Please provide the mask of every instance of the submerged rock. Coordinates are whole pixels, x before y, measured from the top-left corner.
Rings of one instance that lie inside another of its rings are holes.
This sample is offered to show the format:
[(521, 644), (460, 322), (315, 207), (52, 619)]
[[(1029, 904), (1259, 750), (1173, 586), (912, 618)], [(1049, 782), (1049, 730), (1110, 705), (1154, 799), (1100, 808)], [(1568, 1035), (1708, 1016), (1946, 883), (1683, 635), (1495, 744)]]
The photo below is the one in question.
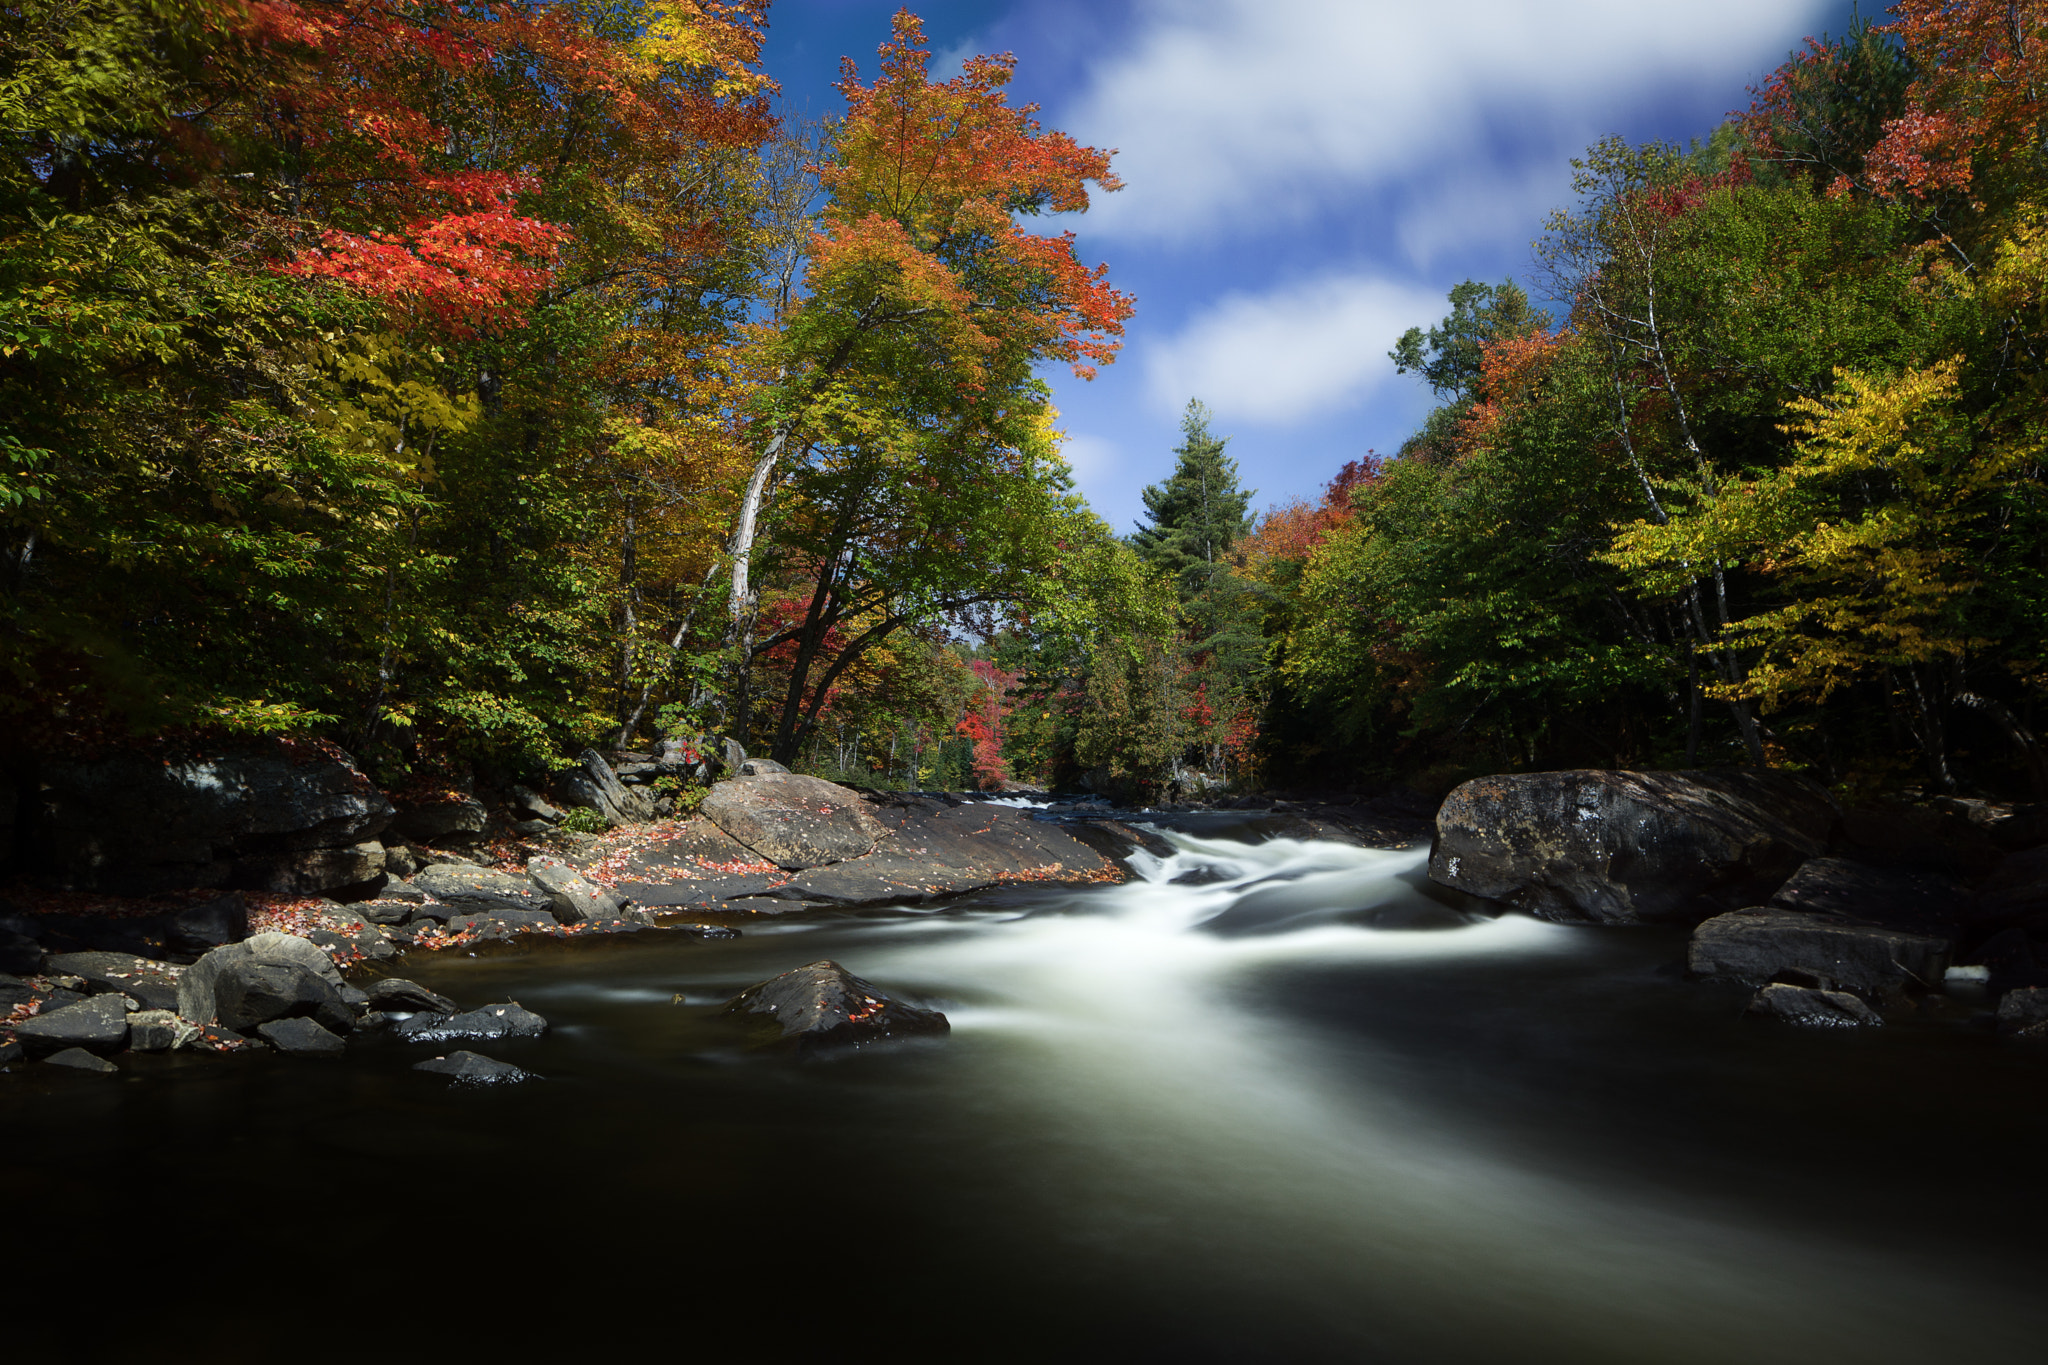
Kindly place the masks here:
[(1833, 916), (1814, 915), (1758, 906), (1718, 916), (1698, 925), (1689, 944), (1688, 967), (1697, 976), (1761, 985), (1792, 974), (1812, 985), (1869, 993), (1904, 987), (1933, 988), (1943, 982), (1950, 946), (1946, 939), (1864, 924)]
[(1753, 1017), (1767, 1018), (1807, 1027), (1868, 1027), (1882, 1025), (1882, 1017), (1865, 1002), (1853, 994), (1782, 984), (1763, 987), (1750, 1002), (1745, 1013)]
[(415, 1063), (412, 1070), (448, 1076), (457, 1084), (480, 1085), (515, 1083), (536, 1078), (534, 1074), (514, 1065), (465, 1050)]
[(822, 959), (752, 986), (725, 1005), (723, 1013), (776, 1025), (779, 1032), (773, 1043), (804, 1052), (840, 1046), (854, 1046), (898, 1038), (947, 1034), (951, 1027), (944, 1013), (898, 1001), (835, 962)]
[(1808, 779), (1778, 772), (1738, 771), (1645, 772), (1578, 770), (1488, 777), (1465, 783), (1450, 794), (1439, 812), (1428, 874), (1439, 883), (1550, 919), (1620, 924), (1647, 922), (1694, 923), (1719, 911), (1765, 900), (1803, 861), (1820, 854), (1836, 815), (1826, 791)]
[(488, 1005), (466, 1013), (448, 1014), (419, 1014), (392, 1025), (392, 1034), (399, 1039), (412, 1042), (481, 1041), (520, 1037), (536, 1037), (548, 1031), (548, 1021), (513, 1001)]
[(286, 1017), (258, 1025), (257, 1034), (280, 1051), (292, 1055), (339, 1056), (346, 1050), (346, 1041), (310, 1018), (300, 1017)]
[(120, 1068), (113, 1063), (82, 1048), (70, 1046), (45, 1058), (46, 1064), (99, 1074), (118, 1073)]
[(872, 852), (887, 832), (857, 792), (822, 779), (787, 773), (774, 773), (716, 783), (704, 801), (700, 812), (727, 834), (777, 866), (789, 870), (815, 868), (863, 857)]

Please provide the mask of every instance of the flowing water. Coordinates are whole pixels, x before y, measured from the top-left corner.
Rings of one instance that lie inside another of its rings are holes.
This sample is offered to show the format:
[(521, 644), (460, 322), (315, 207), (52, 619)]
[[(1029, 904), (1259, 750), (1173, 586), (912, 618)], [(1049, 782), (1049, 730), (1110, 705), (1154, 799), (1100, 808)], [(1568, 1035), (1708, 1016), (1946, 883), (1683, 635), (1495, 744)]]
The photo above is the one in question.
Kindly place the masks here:
[[(14, 1318), (86, 1286), (93, 1311), (54, 1322), (58, 1343), (143, 1341), (156, 1359), (317, 1360), (464, 1346), (520, 1358), (648, 1349), (712, 1359), (1012, 1359), (1687, 1362), (2028, 1360), (2048, 1349), (2048, 1301), (2041, 1288), (2048, 1055), (1958, 1026), (1792, 1035), (1740, 1020), (1742, 997), (1681, 980), (1681, 934), (1577, 929), (1482, 913), (1428, 887), (1420, 854), (1271, 839), (1214, 820), (1121, 888), (1010, 890), (927, 911), (788, 917), (712, 943), (656, 935), (408, 959), (403, 972), (469, 1004), (514, 997), (556, 1023), (546, 1039), (483, 1047), (547, 1078), (520, 1086), (464, 1090), (407, 1070), (403, 1048), (358, 1046), (344, 1062), (140, 1057), (119, 1080), (26, 1073), (0, 1078), (12, 1231), (4, 1279)], [(752, 1054), (714, 1007), (754, 980), (827, 956), (952, 1018), (951, 1038), (801, 1063)]]

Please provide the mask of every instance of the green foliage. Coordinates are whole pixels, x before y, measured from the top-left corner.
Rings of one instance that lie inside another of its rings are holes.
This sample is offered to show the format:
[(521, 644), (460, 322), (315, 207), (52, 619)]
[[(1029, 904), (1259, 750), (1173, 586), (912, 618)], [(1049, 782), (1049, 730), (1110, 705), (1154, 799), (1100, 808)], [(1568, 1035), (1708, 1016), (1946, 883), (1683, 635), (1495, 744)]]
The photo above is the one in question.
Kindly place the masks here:
[(605, 832), (611, 827), (608, 821), (596, 810), (586, 807), (577, 807), (567, 811), (557, 827), (563, 832), (578, 834), (597, 834)]
[(1549, 321), (1532, 305), (1525, 291), (1510, 279), (1497, 286), (1467, 280), (1450, 290), (1451, 314), (1426, 332), (1417, 326), (1404, 333), (1389, 353), (1398, 373), (1419, 373), (1438, 397), (1456, 401), (1474, 398), (1481, 380), (1483, 349), (1488, 344), (1545, 329)]

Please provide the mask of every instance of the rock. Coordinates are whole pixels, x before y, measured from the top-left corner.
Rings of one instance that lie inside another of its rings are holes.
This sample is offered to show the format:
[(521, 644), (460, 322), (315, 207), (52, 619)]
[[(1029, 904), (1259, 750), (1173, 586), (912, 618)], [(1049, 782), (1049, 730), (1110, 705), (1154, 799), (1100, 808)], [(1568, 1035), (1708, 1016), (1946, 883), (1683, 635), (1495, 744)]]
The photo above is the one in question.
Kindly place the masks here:
[(523, 786), (515, 785), (509, 789), (514, 811), (532, 820), (550, 823), (559, 822), (566, 813), (538, 793)]
[(1438, 813), (1428, 875), (1443, 885), (1514, 906), (1543, 918), (1618, 924), (1648, 922), (1694, 923), (1721, 910), (1758, 902), (1772, 893), (1801, 863), (1821, 853), (1836, 814), (1826, 791), (1808, 779), (1784, 773), (1753, 771), (1640, 772), (1581, 770), (1489, 777), (1465, 783), (1451, 793)]
[(387, 856), (381, 842), (365, 841), (354, 845), (240, 858), (231, 883), (242, 888), (291, 895), (310, 895), (368, 885), (384, 876)]
[(426, 1012), (440, 1014), (455, 1014), (459, 1008), (454, 1001), (411, 981), (399, 978), (384, 978), (370, 983), (366, 992), (368, 1005), (375, 1010), (390, 1012)]
[(216, 948), (185, 971), (179, 979), (179, 1015), (202, 1025), (217, 1024), (234, 1032), (247, 1032), (258, 1024), (282, 1017), (311, 1016), (332, 1030), (345, 1031), (353, 1025), (353, 1014), (342, 995), (342, 983), (331, 958), (318, 946), (295, 936), (275, 932), (256, 935), (243, 943)]
[(17, 1006), (27, 1003), (35, 997), (35, 989), (28, 983), (8, 974), (0, 973), (0, 1016), (10, 1012)]
[(403, 924), (417, 908), (416, 902), (392, 896), (385, 896), (378, 899), (354, 903), (350, 908), (363, 917), (367, 923), (381, 925)]
[(159, 1052), (176, 1050), (194, 1043), (201, 1037), (201, 1028), (166, 1009), (142, 1010), (129, 1016), (129, 1033), (128, 1044), (131, 1050), (139, 1052)]
[(1896, 928), (1929, 930), (1967, 918), (1975, 900), (1966, 888), (1945, 873), (1879, 867), (1839, 856), (1808, 859), (1771, 898), (1771, 905), (1811, 913), (1835, 915)]
[(618, 918), (623, 905), (616, 896), (591, 882), (573, 867), (559, 859), (547, 857), (529, 859), (527, 870), (530, 879), (549, 898), (555, 917), (564, 923), (578, 923), (586, 920)]
[(285, 1017), (263, 1023), (256, 1028), (259, 1035), (280, 1051), (292, 1055), (321, 1056), (340, 1056), (346, 1049), (345, 1041), (310, 1018), (300, 1017)]
[(517, 1001), (487, 1005), (471, 1012), (446, 1015), (419, 1014), (393, 1025), (392, 1034), (405, 1041), (433, 1043), (451, 1041), (484, 1041), (507, 1038), (540, 1036), (550, 1027), (544, 1018), (519, 1006)]
[(832, 961), (817, 961), (748, 988), (726, 1005), (723, 1013), (779, 1026), (776, 1043), (803, 1052), (917, 1036), (944, 1035), (951, 1029), (944, 1013), (895, 1000), (878, 988)]
[(425, 893), (455, 913), (500, 909), (530, 912), (549, 912), (552, 904), (550, 897), (527, 877), (471, 865), (441, 865), (426, 868), (416, 874), (408, 883), (413, 889)]
[(170, 761), (139, 753), (82, 761), (46, 763), (41, 770), (43, 809), (35, 827), (36, 855), (71, 886), (132, 894), (231, 884), (244, 858), (257, 876), (274, 854), (351, 847), (375, 838), (392, 817), (392, 808), (347, 755), (328, 747), (280, 742), (246, 751)]
[(555, 827), (549, 821), (538, 819), (518, 821), (512, 827), (512, 832), (523, 838), (533, 838), (552, 833)]
[(1855, 995), (1786, 984), (1772, 984), (1761, 989), (1751, 1000), (1745, 1012), (1750, 1016), (1768, 1018), (1807, 1027), (1841, 1027), (1880, 1026), (1883, 1021), (1876, 1011)]
[(1760, 985), (1791, 975), (1804, 984), (1871, 993), (1902, 987), (1936, 988), (1943, 979), (1950, 951), (1947, 940), (1826, 916), (1812, 915), (1768, 907), (1755, 907), (1717, 916), (1697, 926), (1691, 938), (1687, 965), (1696, 976)]
[(47, 1064), (93, 1073), (117, 1073), (120, 1069), (114, 1064), (82, 1048), (70, 1047), (56, 1052), (44, 1059)]
[(862, 857), (872, 852), (887, 831), (856, 792), (816, 778), (792, 774), (773, 774), (716, 783), (705, 799), (700, 812), (730, 836), (781, 868), (801, 871)]
[(603, 757), (593, 750), (585, 750), (579, 758), (583, 769), (559, 776), (555, 781), (556, 792), (568, 805), (593, 809), (613, 824), (641, 823), (654, 818), (656, 804), (652, 793), (626, 787)]
[(1937, 872), (1972, 879), (1997, 860), (2002, 850), (1987, 831), (1956, 811), (1920, 806), (1859, 806), (1843, 810), (1837, 845), (1860, 861), (1879, 866)]
[(432, 843), (450, 840), (460, 843), (470, 843), (488, 827), (488, 813), (483, 803), (466, 796), (455, 800), (411, 807), (399, 812), (392, 826), (409, 840)]
[(535, 1078), (533, 1074), (511, 1064), (495, 1060), (470, 1051), (456, 1051), (444, 1057), (437, 1057), (414, 1064), (413, 1070), (450, 1076), (456, 1083), (478, 1085), (517, 1082)]
[(2048, 912), (2048, 845), (2015, 853), (2003, 859), (1984, 883), (1981, 900), (1984, 917), (1995, 920), (2011, 921)]
[(31, 1055), (44, 1055), (68, 1048), (82, 1048), (103, 1052), (114, 1051), (127, 1044), (131, 1003), (124, 995), (109, 993), (37, 1015), (15, 1024), (15, 1037)]
[(738, 774), (744, 777), (764, 776), (791, 773), (789, 768), (772, 760), (755, 758), (745, 760), (739, 765)]
[(475, 932), (483, 934), (508, 934), (551, 930), (559, 927), (559, 922), (547, 911), (523, 911), (500, 909), (493, 909), (451, 916), (446, 922), (449, 933)]
[[(387, 960), (396, 956), (396, 951), (383, 932), (354, 916), (358, 922), (345, 932), (323, 929), (310, 930), (306, 936), (308, 940), (328, 953), (337, 964), (353, 965), (357, 959), (376, 961)], [(330, 918), (350, 918), (346, 911), (329, 911)]]
[(187, 906), (166, 916), (164, 922), (166, 947), (181, 954), (201, 955), (217, 946), (240, 941), (248, 935), (247, 903), (240, 894), (229, 893)]
[(385, 871), (390, 878), (403, 879), (411, 877), (423, 864), (418, 861), (413, 850), (402, 844), (386, 847)]
[(98, 990), (118, 992), (132, 997), (149, 1010), (175, 1010), (177, 1006), (177, 981), (182, 969), (163, 962), (153, 961), (122, 953), (89, 951), (52, 956), (48, 961), (48, 970), (77, 976)]
[(1996, 1015), (2000, 1031), (2015, 1032), (2048, 1022), (2048, 988), (2032, 987), (2008, 991), (1999, 1000)]
[(0, 1036), (0, 1071), (24, 1060), (25, 1052), (19, 1043), (10, 1037)]

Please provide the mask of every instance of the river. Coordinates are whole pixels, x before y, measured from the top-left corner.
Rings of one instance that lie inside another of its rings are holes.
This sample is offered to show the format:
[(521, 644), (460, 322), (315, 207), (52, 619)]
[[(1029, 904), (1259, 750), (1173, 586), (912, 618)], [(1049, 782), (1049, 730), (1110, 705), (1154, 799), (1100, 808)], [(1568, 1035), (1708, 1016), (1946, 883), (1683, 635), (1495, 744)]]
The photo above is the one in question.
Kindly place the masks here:
[[(2036, 1361), (2048, 1347), (2043, 1240), (2048, 1054), (1954, 1025), (1795, 1034), (1741, 1020), (1742, 996), (1681, 980), (1682, 934), (1561, 927), (1454, 903), (1427, 887), (1420, 853), (1274, 840), (1213, 820), (1121, 888), (1007, 890), (928, 911), (787, 916), (710, 943), (653, 934), (407, 959), (402, 972), (469, 1005), (515, 998), (555, 1023), (545, 1039), (480, 1047), (543, 1075), (526, 1085), (463, 1089), (409, 1070), (403, 1048), (364, 1044), (342, 1061), (130, 1057), (123, 1077), (0, 1077), (7, 1136), (10, 1328), (97, 1353), (133, 1341), (148, 1359), (291, 1360), (500, 1352), (512, 1360), (650, 1349), (698, 1359), (828, 1359), (1464, 1362)], [(753, 981), (825, 957), (951, 1016), (951, 1038), (800, 1063), (748, 1053), (715, 1006)], [(82, 1287), (90, 1311), (35, 1319)]]

